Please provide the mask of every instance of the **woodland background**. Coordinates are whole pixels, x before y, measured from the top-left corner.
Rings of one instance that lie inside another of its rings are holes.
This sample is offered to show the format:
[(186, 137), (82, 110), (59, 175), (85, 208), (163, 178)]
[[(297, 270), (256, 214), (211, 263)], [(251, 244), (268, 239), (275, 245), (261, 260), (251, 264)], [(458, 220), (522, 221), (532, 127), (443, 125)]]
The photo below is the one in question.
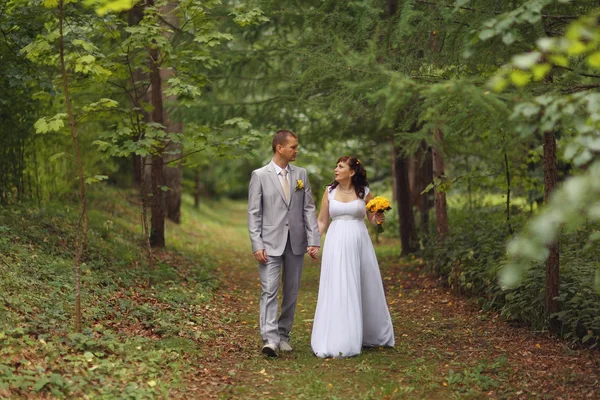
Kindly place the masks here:
[[(86, 332), (95, 319), (94, 308), (81, 301), (87, 273), (107, 267), (102, 255), (116, 223), (98, 212), (127, 204), (137, 211), (129, 216), (139, 253), (128, 249), (121, 262), (137, 264), (132, 283), (148, 275), (160, 282), (161, 249), (178, 246), (168, 227), (186, 222), (185, 201), (191, 210), (209, 206), (227, 215), (229, 205), (245, 201), (250, 172), (271, 159), (270, 140), (276, 129), (290, 129), (298, 133), (301, 151), (297, 163), (308, 169), (318, 204), (339, 155), (356, 155), (367, 168), (372, 191), (395, 200), (380, 241), (400, 239), (397, 248), (402, 257), (417, 257), (456, 293), (472, 296), (483, 310), (498, 312), (504, 319), (593, 349), (600, 339), (600, 5), (597, 0), (434, 1), (418, 0), (304, 1), (84, 0), (1, 0), (0, 5), (0, 273), (0, 339), (52, 331), (53, 321), (64, 325), (64, 331)], [(59, 267), (73, 276), (59, 285), (64, 305), (52, 318), (36, 325), (44, 299), (23, 297), (48, 270), (42, 260), (24, 262), (17, 248), (28, 244), (73, 261)], [(196, 284), (210, 287), (210, 272)], [(210, 235), (209, 228), (200, 226), (200, 234)]]

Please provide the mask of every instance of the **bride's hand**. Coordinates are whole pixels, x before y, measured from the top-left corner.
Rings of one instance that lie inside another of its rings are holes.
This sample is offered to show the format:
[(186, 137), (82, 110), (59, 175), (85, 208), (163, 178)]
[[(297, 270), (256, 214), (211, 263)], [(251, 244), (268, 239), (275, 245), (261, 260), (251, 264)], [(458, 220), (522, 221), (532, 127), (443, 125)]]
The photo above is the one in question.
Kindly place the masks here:
[(383, 224), (385, 221), (385, 214), (383, 213), (374, 213), (372, 218), (371, 221), (374, 224)]

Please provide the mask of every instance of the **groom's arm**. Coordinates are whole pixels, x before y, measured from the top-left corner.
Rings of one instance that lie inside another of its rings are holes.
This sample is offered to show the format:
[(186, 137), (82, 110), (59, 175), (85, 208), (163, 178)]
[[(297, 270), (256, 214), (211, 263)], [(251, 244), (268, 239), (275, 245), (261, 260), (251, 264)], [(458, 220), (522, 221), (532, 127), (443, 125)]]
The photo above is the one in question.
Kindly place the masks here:
[(262, 203), (262, 185), (259, 177), (256, 171), (253, 171), (249, 185), (248, 200), (248, 227), (253, 253), (257, 251), (265, 249), (265, 248), (262, 238), (262, 218), (263, 214)]
[(318, 228), (317, 218), (316, 213), (316, 209), (313, 197), (310, 183), (307, 171), (306, 174), (304, 196), (304, 217), (305, 229), (307, 234), (308, 246), (311, 247), (320, 247), (320, 236)]

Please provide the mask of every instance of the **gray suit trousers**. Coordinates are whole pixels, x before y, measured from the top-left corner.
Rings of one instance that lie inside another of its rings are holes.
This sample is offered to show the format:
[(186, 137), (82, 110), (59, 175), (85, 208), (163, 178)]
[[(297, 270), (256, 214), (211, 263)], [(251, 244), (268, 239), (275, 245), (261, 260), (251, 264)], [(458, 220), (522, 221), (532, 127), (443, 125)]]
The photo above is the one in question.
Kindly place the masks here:
[[(292, 327), (302, 271), (304, 254), (296, 255), (292, 251), (288, 234), (288, 239), (283, 254), (279, 256), (268, 256), (266, 265), (259, 263), (259, 269), (262, 293), (260, 300), (260, 327), (261, 337), (264, 344), (273, 344), (279, 347), (280, 341), (289, 341), (289, 335)], [(278, 307), (278, 293), (280, 277), (282, 277), (282, 303), (280, 315), (277, 319)]]

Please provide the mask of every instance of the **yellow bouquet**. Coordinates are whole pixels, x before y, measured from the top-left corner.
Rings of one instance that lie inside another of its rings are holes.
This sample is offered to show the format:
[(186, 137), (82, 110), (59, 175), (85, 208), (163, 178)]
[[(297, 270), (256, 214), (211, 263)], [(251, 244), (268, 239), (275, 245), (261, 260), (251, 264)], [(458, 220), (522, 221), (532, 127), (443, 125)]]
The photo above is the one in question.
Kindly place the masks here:
[[(369, 212), (374, 213), (382, 213), (385, 211), (391, 210), (391, 205), (390, 201), (386, 198), (381, 196), (376, 196), (367, 203), (366, 207)], [(378, 221), (377, 224), (377, 228), (379, 233), (383, 232), (382, 222)]]

